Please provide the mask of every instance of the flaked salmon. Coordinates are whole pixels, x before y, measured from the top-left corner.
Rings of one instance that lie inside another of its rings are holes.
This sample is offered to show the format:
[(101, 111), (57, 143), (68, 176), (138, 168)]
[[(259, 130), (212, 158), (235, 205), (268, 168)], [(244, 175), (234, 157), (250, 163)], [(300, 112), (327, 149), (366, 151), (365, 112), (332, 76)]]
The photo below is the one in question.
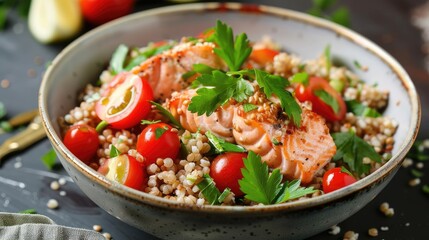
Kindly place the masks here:
[(193, 64), (204, 64), (217, 69), (223, 69), (223, 61), (215, 54), (213, 50), (215, 46), (211, 43), (181, 43), (171, 49), (150, 58), (140, 64), (131, 70), (131, 72), (147, 79), (153, 90), (155, 100), (163, 101), (168, 97), (170, 97), (173, 92), (182, 90), (189, 86), (193, 78), (185, 79), (182, 76), (193, 69)]
[(323, 117), (303, 107), (301, 126), (299, 128), (291, 125), (279, 114), (280, 108), (273, 104), (265, 105), (260, 101), (261, 109), (254, 110), (246, 113), (241, 104), (230, 103), (225, 106), (218, 109), (210, 116), (199, 116), (195, 113), (191, 113), (188, 108), (191, 99), (195, 94), (195, 90), (186, 90), (179, 93), (175, 93), (170, 101), (167, 101), (166, 107), (170, 110), (175, 118), (182, 124), (184, 128), (192, 132), (200, 131), (204, 133), (209, 130), (219, 137), (224, 139), (229, 142), (237, 143), (247, 149), (252, 151), (261, 156), (262, 160), (267, 163), (269, 167), (280, 169), (281, 173), (288, 179), (301, 179), (303, 184), (307, 184), (311, 182), (315, 174), (329, 162), (336, 152), (336, 147)]

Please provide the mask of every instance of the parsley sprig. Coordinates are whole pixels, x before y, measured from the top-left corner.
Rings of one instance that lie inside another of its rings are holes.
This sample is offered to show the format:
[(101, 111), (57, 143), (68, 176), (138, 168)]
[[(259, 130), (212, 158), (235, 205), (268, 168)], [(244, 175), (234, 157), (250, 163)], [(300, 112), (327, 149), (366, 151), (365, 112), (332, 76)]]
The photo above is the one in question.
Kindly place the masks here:
[(212, 205), (220, 205), (224, 200), (230, 193), (230, 189), (226, 188), (222, 193), (218, 190), (212, 178), (207, 174), (205, 174), (202, 179), (197, 185), (206, 200)]
[(209, 141), (214, 148), (215, 152), (218, 154), (225, 152), (246, 152), (246, 149), (243, 147), (242, 146), (227, 142), (224, 139), (216, 137), (212, 132), (208, 131), (205, 134), (207, 137)]
[(231, 27), (222, 22), (218, 20), (216, 26), (214, 35), (214, 39), (216, 43), (219, 47), (215, 48), (214, 52), (225, 61), (228, 66), (230, 71), (238, 71), (241, 67), (244, 62), (248, 57), (252, 51), (252, 49), (249, 44), (246, 33), (242, 33), (234, 39), (233, 31)]
[(282, 203), (294, 199), (313, 193), (315, 191), (312, 186), (308, 188), (300, 187), (300, 180), (294, 180), (290, 182), (286, 182), (282, 183), (282, 176), (279, 169), (274, 169), (270, 175), (267, 164), (261, 161), (261, 157), (251, 151), (250, 151), (247, 158), (243, 160), (246, 167), (242, 168), (243, 179), (239, 180), (240, 190), (245, 194), (245, 198), (255, 202), (261, 203), (266, 205)]
[(342, 132), (340, 133), (333, 133), (332, 136), (337, 147), (337, 151), (335, 156), (333, 157), (334, 161), (343, 160), (349, 167), (353, 171), (360, 175), (364, 173), (366, 174), (369, 173), (370, 168), (370, 164), (363, 164), (363, 158), (367, 157), (373, 161), (377, 162), (381, 162), (381, 156), (376, 152), (372, 146), (365, 141), (359, 137), (353, 132)]

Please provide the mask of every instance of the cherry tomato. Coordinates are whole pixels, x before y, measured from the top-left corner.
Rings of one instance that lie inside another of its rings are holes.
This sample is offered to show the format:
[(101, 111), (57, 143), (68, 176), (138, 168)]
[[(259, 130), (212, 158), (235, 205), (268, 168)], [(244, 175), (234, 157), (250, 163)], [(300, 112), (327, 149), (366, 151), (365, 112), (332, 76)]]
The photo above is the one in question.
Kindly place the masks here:
[(343, 172), (341, 168), (337, 167), (329, 170), (324, 174), (322, 183), (324, 192), (327, 193), (334, 191), (349, 185), (355, 182), (356, 182), (356, 180), (353, 176), (346, 172)]
[(83, 16), (87, 20), (91, 23), (95, 25), (100, 25), (109, 21), (131, 13), (134, 5), (135, 0), (80, 0), (80, 4)]
[(98, 134), (94, 128), (89, 126), (85, 124), (75, 125), (70, 127), (66, 133), (64, 137), (63, 142), (68, 149), (78, 158), (82, 161), (88, 164), (92, 160), (96, 153), (99, 146), (99, 141)]
[(128, 73), (119, 73), (108, 86), (107, 90), (103, 94), (102, 98), (96, 103), (96, 112), (99, 118), (108, 122), (113, 128), (122, 129), (130, 128), (136, 125), (149, 114), (151, 107), (150, 101), (153, 100), (153, 93), (151, 88), (147, 81), (134, 74)]
[(219, 155), (215, 158), (211, 164), (210, 175), (213, 179), (216, 184), (216, 186), (221, 192), (226, 188), (230, 188), (233, 193), (237, 196), (242, 196), (243, 194), (240, 188), (238, 181), (243, 178), (241, 170), (244, 166), (243, 158), (247, 158), (247, 153), (237, 153), (230, 152)]
[[(313, 111), (319, 114), (329, 121), (338, 121), (344, 119), (346, 112), (346, 105), (340, 94), (334, 89), (330, 85), (325, 79), (318, 77), (310, 77), (308, 85), (306, 86), (303, 84), (298, 84), (295, 90), (295, 95), (299, 101), (303, 102), (305, 101), (309, 101), (312, 103)], [(338, 112), (334, 112), (331, 106), (330, 106), (318, 97), (314, 92), (318, 90), (324, 90), (330, 95), (338, 102), (339, 108)]]
[(127, 186), (138, 190), (142, 190), (147, 182), (147, 178), (143, 163), (140, 162), (130, 155), (123, 154), (116, 157), (108, 159), (97, 171), (104, 175), (109, 179), (118, 182)]
[(163, 123), (155, 123), (147, 126), (141, 133), (138, 137), (137, 144), (137, 151), (145, 158), (145, 162), (147, 166), (153, 163), (155, 163), (158, 158), (170, 158), (175, 159), (178, 155), (180, 148), (180, 140), (176, 131), (172, 131), (172, 127), (167, 124)]
[(252, 60), (261, 65), (265, 65), (268, 63), (273, 62), (274, 58), (279, 52), (275, 50), (267, 48), (263, 48), (261, 49), (253, 49), (251, 55), (248, 57)]

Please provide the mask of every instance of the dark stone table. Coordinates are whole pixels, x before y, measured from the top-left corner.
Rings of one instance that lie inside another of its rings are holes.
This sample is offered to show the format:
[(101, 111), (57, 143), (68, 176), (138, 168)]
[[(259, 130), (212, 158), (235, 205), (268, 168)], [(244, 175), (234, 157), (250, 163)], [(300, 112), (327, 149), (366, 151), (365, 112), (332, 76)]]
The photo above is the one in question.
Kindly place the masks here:
[[(0, 211), (15, 212), (33, 208), (39, 213), (48, 216), (61, 225), (91, 229), (94, 224), (100, 225), (116, 239), (153, 239), (155, 238), (118, 220), (98, 207), (80, 191), (73, 182), (69, 181), (60, 189), (66, 192), (66, 196), (60, 196), (59, 191), (53, 191), (49, 186), (53, 180), (64, 177), (68, 180), (67, 173), (62, 169), (48, 172), (40, 159), (42, 155), (51, 149), (49, 142), (45, 139), (26, 150), (8, 157), (0, 169)], [(405, 68), (413, 80), (421, 97), (423, 115), (419, 139), (429, 138), (429, 110), (429, 75), (425, 67), (423, 45), (420, 31), (411, 24), (411, 10), (425, 2), (421, 0), (382, 0), (372, 1), (368, 0), (356, 1), (337, 1), (348, 8), (351, 14), (351, 28), (378, 44), (397, 59)], [(369, 228), (379, 228), (379, 234), (376, 239), (429, 239), (429, 195), (422, 192), (421, 185), (429, 183), (429, 162), (427, 162), (423, 170), (422, 184), (417, 187), (409, 187), (408, 182), (412, 177), (410, 169), (401, 168), (389, 185), (370, 204), (347, 220), (339, 224), (342, 233), (334, 236), (324, 232), (310, 239), (341, 239), (345, 231), (352, 230), (359, 233), (359, 239), (371, 239), (367, 232)], [(0, 100), (7, 108), (9, 117), (37, 107), (38, 90), (46, 63), (53, 59), (67, 43), (52, 45), (43, 45), (36, 42), (28, 32), (26, 21), (12, 13), (8, 19), (6, 29), (0, 33), (0, 81), (4, 79), (10, 81), (7, 88), (0, 88)], [(311, 1), (286, 0), (269, 0), (265, 1), (247, 1), (305, 11), (311, 7)], [(138, 1), (136, 11), (167, 5), (167, 1)], [(380, 203), (387, 201), (396, 212), (392, 219), (385, 216), (378, 210)], [(57, 210), (47, 209), (46, 204), (51, 197), (57, 199), (60, 206)], [(11, 133), (0, 135), (0, 143), (17, 132), (18, 130)], [(381, 226), (388, 227), (388, 231), (380, 231)]]

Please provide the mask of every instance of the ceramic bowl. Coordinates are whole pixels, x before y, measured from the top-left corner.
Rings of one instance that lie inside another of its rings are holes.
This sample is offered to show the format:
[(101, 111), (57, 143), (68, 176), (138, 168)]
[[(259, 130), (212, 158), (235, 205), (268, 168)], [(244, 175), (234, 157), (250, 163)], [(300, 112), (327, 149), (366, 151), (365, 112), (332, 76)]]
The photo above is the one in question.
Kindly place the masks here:
[[(354, 32), (330, 22), (301, 13), (279, 8), (264, 6), (253, 6), (238, 4), (198, 3), (150, 10), (131, 15), (104, 25), (87, 33), (66, 47), (54, 60), (44, 76), (40, 91), (40, 110), (48, 136), (64, 167), (80, 188), (98, 205), (114, 216), (129, 224), (161, 238), (184, 239), (261, 239), (265, 238), (300, 239), (316, 234), (344, 220), (362, 208), (376, 196), (390, 181), (400, 166), (403, 159), (415, 139), (420, 121), (420, 106), (415, 87), (404, 69), (387, 53), (370, 41)], [(258, 40), (264, 35), (269, 35), (286, 50), (298, 55), (303, 59), (313, 59), (319, 56), (327, 45), (331, 46), (332, 56), (353, 69), (365, 81), (378, 84), (379, 88), (390, 91), (390, 103), (384, 114), (396, 119), (399, 124), (395, 139), (392, 159), (372, 174), (354, 184), (332, 193), (306, 200), (268, 206), (245, 207), (241, 206), (191, 206), (177, 203), (134, 190), (107, 179), (76, 158), (62, 143), (59, 126), (57, 120), (76, 105), (78, 92), (89, 82), (95, 82), (117, 46), (122, 43), (132, 46), (145, 46), (148, 42), (166, 39), (178, 39), (182, 36), (193, 36), (213, 25), (219, 19), (231, 25), (236, 32), (246, 32), (250, 39)], [(352, 66), (355, 60), (369, 67), (369, 71), (360, 71)]]

